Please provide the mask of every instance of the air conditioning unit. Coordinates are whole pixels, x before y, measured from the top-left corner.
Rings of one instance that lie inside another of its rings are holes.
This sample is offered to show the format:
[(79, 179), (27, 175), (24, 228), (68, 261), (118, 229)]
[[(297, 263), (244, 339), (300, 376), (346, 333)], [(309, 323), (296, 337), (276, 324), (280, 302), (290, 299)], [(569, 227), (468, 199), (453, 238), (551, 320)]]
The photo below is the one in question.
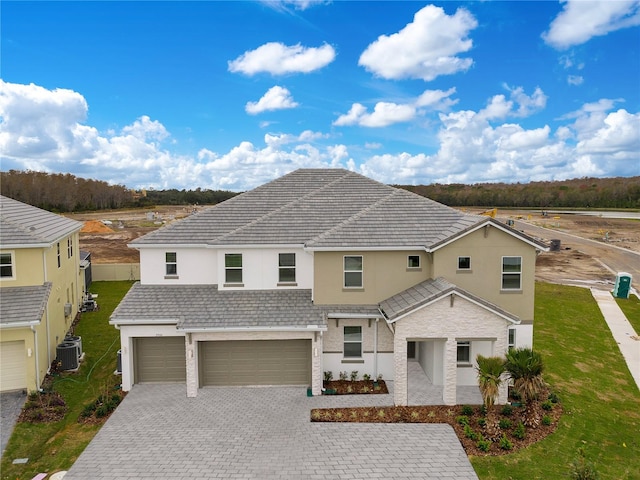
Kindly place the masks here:
[(64, 306), (64, 313), (65, 317), (68, 316), (70, 316), (72, 313), (72, 304), (70, 303), (66, 303)]
[(77, 347), (76, 343), (70, 342), (63, 342), (57, 346), (56, 353), (56, 359), (60, 364), (60, 370), (74, 370), (78, 368), (78, 362)]
[(63, 342), (68, 343), (66, 342), (73, 343), (76, 345), (78, 358), (80, 360), (83, 354), (82, 344), (82, 340), (80, 336), (74, 336), (68, 335), (64, 338)]

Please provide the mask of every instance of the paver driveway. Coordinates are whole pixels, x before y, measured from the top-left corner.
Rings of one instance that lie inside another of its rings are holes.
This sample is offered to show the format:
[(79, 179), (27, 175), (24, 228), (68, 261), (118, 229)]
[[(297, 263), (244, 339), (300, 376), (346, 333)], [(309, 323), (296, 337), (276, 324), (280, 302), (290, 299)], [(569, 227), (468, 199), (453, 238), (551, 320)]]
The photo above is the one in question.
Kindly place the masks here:
[(197, 398), (186, 398), (185, 385), (136, 385), (66, 475), (64, 480), (113, 479), (193, 479), (234, 478), (261, 479), (318, 479), (335, 478), (358, 479), (386, 478), (401, 479), (478, 479), (450, 425), (418, 424), (338, 424), (309, 422), (310, 409), (316, 407), (371, 405), (391, 405), (392, 395), (340, 396), (306, 397), (306, 389), (298, 387), (275, 388), (227, 387), (206, 388), (199, 391)]

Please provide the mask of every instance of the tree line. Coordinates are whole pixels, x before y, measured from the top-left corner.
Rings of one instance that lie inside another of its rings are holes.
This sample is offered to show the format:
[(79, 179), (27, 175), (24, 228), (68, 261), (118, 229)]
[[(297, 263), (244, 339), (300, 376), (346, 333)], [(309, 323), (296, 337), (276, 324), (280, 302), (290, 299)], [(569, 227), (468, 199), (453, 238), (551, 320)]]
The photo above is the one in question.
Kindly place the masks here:
[[(585, 178), (551, 182), (509, 183), (459, 184), (395, 185), (452, 207), (469, 206), (515, 208), (640, 208), (640, 176), (635, 177)], [(69, 174), (55, 174), (40, 172), (11, 170), (7, 172), (0, 172), (0, 194), (49, 211), (65, 212), (144, 207), (159, 205), (212, 205), (236, 196), (236, 192), (198, 188), (194, 190), (177, 189), (136, 191), (121, 185), (111, 185), (102, 181), (82, 178)]]

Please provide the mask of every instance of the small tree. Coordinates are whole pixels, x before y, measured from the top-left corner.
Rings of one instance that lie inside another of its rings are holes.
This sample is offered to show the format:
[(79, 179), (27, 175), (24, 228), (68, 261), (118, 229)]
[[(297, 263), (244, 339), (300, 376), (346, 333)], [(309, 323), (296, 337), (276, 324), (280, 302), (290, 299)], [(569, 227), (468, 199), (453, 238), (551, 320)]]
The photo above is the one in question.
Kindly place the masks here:
[(505, 367), (510, 377), (513, 381), (514, 388), (520, 395), (525, 404), (524, 423), (529, 426), (537, 426), (540, 422), (539, 414), (535, 403), (545, 386), (542, 376), (544, 366), (541, 355), (529, 348), (520, 348), (512, 349), (507, 352)]
[(486, 431), (488, 436), (495, 440), (500, 434), (500, 429), (492, 408), (499, 394), (499, 389), (502, 383), (502, 375), (505, 370), (505, 360), (500, 357), (485, 357), (479, 354), (476, 359), (477, 363), (477, 367), (479, 388), (487, 411), (486, 420)]

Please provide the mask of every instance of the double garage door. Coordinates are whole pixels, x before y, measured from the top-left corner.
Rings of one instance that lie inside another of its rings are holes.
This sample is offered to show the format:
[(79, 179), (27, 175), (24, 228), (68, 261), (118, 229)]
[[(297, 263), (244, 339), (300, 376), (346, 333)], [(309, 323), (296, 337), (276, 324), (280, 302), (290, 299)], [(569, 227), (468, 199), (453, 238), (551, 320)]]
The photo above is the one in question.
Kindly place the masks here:
[[(251, 340), (249, 341), (215, 341), (199, 342), (199, 364), (200, 386), (245, 385), (308, 385), (311, 380), (311, 340)], [(186, 383), (185, 337), (146, 337), (134, 339), (135, 361), (134, 383)]]
[(251, 340), (249, 341), (212, 341), (199, 343), (199, 362), (200, 386), (225, 385), (309, 385), (311, 378), (311, 347), (310, 340)]

